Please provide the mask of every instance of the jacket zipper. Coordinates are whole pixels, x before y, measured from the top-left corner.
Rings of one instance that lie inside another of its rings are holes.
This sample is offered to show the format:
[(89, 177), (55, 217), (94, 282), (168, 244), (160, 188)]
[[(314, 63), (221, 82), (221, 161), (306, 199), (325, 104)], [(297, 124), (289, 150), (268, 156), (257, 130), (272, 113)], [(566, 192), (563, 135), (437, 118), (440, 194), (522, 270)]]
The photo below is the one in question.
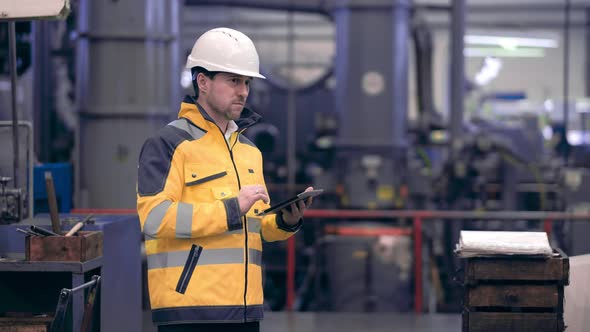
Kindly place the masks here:
[[(245, 274), (244, 297), (244, 322), (248, 321), (247, 320), (247, 303), (246, 299), (247, 295), (248, 279), (248, 270), (249, 258), (248, 235), (248, 231), (247, 218), (245, 215), (243, 218), (244, 225), (245, 257)], [(230, 152), (230, 156), (235, 169), (239, 187), (241, 188), (239, 177), (238, 172), (237, 174), (237, 169), (234, 162), (232, 149)]]
[[(245, 276), (244, 295), (243, 299), (244, 305), (244, 322), (248, 321), (247, 320), (247, 303), (246, 298), (247, 296), (248, 278), (249, 248), (248, 247), (248, 236), (247, 217), (245, 216), (242, 218), (244, 227), (245, 249)], [(231, 148), (227, 140), (226, 140), (224, 132), (221, 129), (212, 119), (207, 117), (204, 114), (203, 116), (206, 120), (212, 122), (219, 130), (225, 143), (229, 153), (232, 164), (236, 173), (236, 177), (238, 182), (238, 189), (241, 190), (241, 183), (238, 171), (234, 161), (232, 149), (235, 145), (239, 139), (239, 135), (246, 129), (256, 123), (254, 122), (249, 124), (239, 129), (236, 136), (236, 140)], [(200, 112), (202, 112), (200, 109), (200, 105), (195, 101), (195, 104)]]
[[(243, 219), (244, 230), (245, 248), (245, 278), (243, 302), (244, 304), (244, 317), (243, 319), (245, 323), (247, 320), (247, 303), (246, 299), (247, 295), (248, 279), (248, 264), (249, 260), (248, 237), (247, 219), (245, 215), (242, 219)], [(230, 156), (231, 161), (235, 171), (238, 183), (238, 188), (241, 189), (241, 183), (238, 171), (234, 160), (232, 147), (237, 143), (238, 137), (236, 135), (236, 142), (230, 147), (225, 137), (225, 135), (219, 126), (217, 126), (228, 149)]]
[(177, 293), (183, 294), (185, 293), (189, 282), (197, 265), (198, 261), (203, 249), (202, 247), (195, 244), (193, 244), (186, 262), (178, 282), (176, 289)]

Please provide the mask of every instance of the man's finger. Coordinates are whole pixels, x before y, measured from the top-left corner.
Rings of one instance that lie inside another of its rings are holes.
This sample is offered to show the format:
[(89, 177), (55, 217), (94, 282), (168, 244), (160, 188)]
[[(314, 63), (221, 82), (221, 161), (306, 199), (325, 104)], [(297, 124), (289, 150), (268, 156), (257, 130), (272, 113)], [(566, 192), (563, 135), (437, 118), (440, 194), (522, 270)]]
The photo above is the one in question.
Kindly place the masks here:
[(294, 217), (295, 216), (299, 214), (299, 209), (295, 203), (292, 203), (291, 206), (291, 213)]
[(298, 203), (299, 207), (299, 212), (300, 210), (303, 214), (303, 212), (306, 208), (306, 205), (304, 201), (299, 201)]
[(256, 200), (261, 200), (265, 203), (268, 204), (269, 202), (269, 198), (267, 194), (263, 192), (259, 192), (261, 193), (256, 194)]

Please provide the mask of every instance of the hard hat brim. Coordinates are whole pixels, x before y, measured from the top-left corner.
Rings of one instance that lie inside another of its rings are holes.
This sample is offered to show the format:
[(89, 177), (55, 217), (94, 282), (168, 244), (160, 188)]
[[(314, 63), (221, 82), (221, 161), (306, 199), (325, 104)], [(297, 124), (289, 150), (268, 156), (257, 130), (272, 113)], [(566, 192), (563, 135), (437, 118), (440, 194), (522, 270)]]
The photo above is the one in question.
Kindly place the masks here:
[(225, 72), (256, 78), (266, 79), (266, 77), (257, 72), (253, 71), (243, 70), (238, 69), (211, 63), (205, 61), (199, 60), (194, 60), (189, 56), (187, 60), (186, 67), (187, 69), (191, 69), (195, 67), (201, 67), (209, 71), (216, 72)]

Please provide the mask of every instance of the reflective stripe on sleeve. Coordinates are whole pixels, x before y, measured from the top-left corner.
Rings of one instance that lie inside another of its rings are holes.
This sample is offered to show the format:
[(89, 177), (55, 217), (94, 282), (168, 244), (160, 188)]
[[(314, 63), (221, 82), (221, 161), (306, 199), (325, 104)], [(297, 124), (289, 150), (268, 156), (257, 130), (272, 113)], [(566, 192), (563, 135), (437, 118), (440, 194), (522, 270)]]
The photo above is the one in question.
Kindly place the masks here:
[(166, 212), (172, 203), (171, 201), (165, 200), (153, 208), (148, 215), (148, 216), (144, 225), (144, 233), (148, 236), (152, 238), (156, 238), (157, 232), (165, 216)]
[(191, 238), (192, 234), (192, 223), (193, 205), (181, 202), (179, 202), (177, 210), (176, 227), (176, 238), (184, 239)]

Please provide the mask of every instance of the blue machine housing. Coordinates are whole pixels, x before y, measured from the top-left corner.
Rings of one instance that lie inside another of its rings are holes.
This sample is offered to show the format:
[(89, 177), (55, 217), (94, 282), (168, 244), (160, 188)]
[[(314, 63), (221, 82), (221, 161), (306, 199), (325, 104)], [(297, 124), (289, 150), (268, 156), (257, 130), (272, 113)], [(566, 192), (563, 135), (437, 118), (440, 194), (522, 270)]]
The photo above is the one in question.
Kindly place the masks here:
[(72, 165), (68, 163), (49, 163), (35, 166), (33, 173), (33, 188), (34, 210), (34, 214), (49, 212), (47, 201), (47, 194), (44, 174), (47, 170), (51, 172), (54, 182), (57, 203), (59, 212), (64, 213), (70, 213), (72, 206), (72, 188), (73, 186)]
[[(99, 215), (91, 218), (95, 223), (84, 226), (83, 230), (89, 230), (102, 231), (104, 235), (102, 265), (91, 274), (98, 272), (102, 276), (100, 294), (100, 331), (142, 331), (142, 305), (141, 238), (140, 224), (137, 215)], [(11, 259), (25, 259), (25, 234), (16, 231), (16, 228), (27, 228), (32, 224), (51, 230), (50, 217), (41, 215), (35, 218), (8, 225), (0, 225), (0, 257)], [(58, 275), (53, 271), (42, 276), (37, 273), (35, 277), (40, 283), (23, 278), (22, 285), (15, 285), (21, 281), (10, 274), (19, 271), (8, 271), (0, 268), (0, 289), (16, 289), (15, 294), (22, 291), (24, 296), (16, 300), (25, 301), (33, 300), (26, 295), (31, 288), (39, 287), (49, 278), (53, 278)], [(53, 303), (54, 309), (61, 288), (69, 288), (73, 285), (67, 284), (56, 285), (55, 290), (37, 290), (36, 296), (45, 296), (49, 298), (44, 302)], [(75, 223), (84, 219), (85, 215), (71, 215), (59, 215), (62, 222), (62, 232), (70, 229)], [(92, 274), (84, 276), (89, 281)], [(3, 300), (5, 306), (12, 302)], [(83, 310), (83, 308), (71, 308), (71, 310)], [(0, 264), (8, 264), (1, 261)]]

